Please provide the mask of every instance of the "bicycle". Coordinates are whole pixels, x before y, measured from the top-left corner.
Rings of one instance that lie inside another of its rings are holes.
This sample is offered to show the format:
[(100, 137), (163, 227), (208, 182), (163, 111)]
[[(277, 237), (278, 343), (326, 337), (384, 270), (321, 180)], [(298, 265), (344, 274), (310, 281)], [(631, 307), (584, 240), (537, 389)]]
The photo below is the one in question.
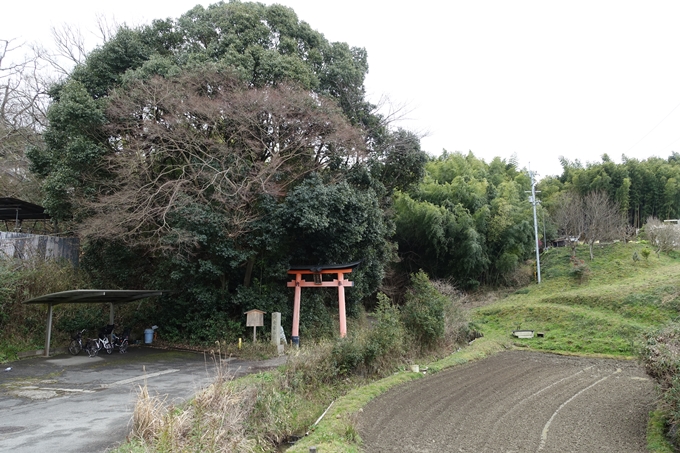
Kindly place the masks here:
[(114, 333), (116, 332), (112, 332), (113, 343), (113, 347), (118, 347), (120, 353), (126, 353), (129, 343), (130, 328), (128, 328), (123, 331), (121, 338)]
[(82, 336), (86, 329), (84, 329), (79, 332), (76, 332), (73, 336), (68, 348), (69, 353), (73, 355), (78, 355), (81, 351), (83, 349)]
[(105, 349), (108, 354), (111, 354), (113, 351), (113, 346), (106, 336), (102, 336), (104, 337), (90, 339), (87, 343), (85, 349), (90, 358), (96, 356), (101, 349)]
[(94, 338), (89, 340), (86, 345), (86, 350), (90, 358), (96, 356), (101, 349), (105, 349), (108, 354), (112, 354), (114, 345), (107, 336), (111, 334), (113, 330), (114, 325), (109, 325), (99, 330), (98, 338)]

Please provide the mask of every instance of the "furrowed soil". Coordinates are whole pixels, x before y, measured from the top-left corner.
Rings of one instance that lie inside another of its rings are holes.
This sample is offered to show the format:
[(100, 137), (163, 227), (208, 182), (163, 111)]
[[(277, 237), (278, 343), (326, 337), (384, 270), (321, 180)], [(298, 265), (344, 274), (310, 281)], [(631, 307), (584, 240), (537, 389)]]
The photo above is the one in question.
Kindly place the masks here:
[(649, 412), (654, 409), (655, 391), (653, 381), (646, 376), (642, 367), (633, 361), (561, 356), (527, 351), (507, 351), (483, 360), (456, 367), (396, 388), (369, 403), (360, 415), (358, 427), (365, 452), (476, 452), (531, 453), (582, 452), (646, 452), (646, 428)]

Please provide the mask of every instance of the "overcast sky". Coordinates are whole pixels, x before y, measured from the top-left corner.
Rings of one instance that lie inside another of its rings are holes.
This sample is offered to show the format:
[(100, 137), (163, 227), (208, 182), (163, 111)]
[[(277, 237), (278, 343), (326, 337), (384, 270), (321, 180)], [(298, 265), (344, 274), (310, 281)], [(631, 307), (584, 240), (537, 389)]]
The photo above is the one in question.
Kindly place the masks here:
[[(276, 2), (292, 7), (300, 18), (331, 40), (367, 48), (370, 68), (365, 87), (373, 103), (386, 96), (395, 107), (406, 106), (409, 115), (399, 125), (426, 135), (422, 140), (423, 149), (436, 156), (444, 150), (470, 152), (488, 162), (495, 156), (508, 159), (515, 154), (521, 166), (537, 171), (540, 177), (561, 174), (559, 156), (584, 162), (598, 162), (605, 152), (617, 163), (623, 155), (640, 160), (652, 156), (665, 158), (680, 147), (680, 1), (489, 1), (474, 0), (445, 2), (429, 0), (414, 2), (376, 1), (283, 0)], [(177, 17), (199, 3), (207, 6), (211, 1), (179, 0), (54, 1), (36, 0), (0, 5), (0, 38), (17, 38), (26, 42), (39, 41), (50, 46), (50, 27), (67, 23), (95, 32), (97, 14), (134, 26), (156, 18)]]

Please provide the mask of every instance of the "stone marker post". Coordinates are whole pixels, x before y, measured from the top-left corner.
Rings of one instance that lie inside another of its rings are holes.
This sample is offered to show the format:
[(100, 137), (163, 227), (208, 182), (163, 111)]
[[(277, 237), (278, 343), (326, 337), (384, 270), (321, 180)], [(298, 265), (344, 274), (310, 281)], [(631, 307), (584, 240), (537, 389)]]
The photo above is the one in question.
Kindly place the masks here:
[(279, 353), (283, 353), (283, 346), (281, 343), (281, 337), (280, 333), (281, 327), (281, 312), (272, 312), (271, 331), (271, 343), (277, 345), (277, 349)]

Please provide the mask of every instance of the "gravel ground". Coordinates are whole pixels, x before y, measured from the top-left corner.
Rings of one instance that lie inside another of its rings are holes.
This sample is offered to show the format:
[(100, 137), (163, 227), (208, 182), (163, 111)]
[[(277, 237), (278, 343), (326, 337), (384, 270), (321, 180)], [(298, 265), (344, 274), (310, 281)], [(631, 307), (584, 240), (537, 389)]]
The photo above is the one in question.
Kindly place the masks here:
[(654, 383), (637, 363), (630, 361), (569, 357), (523, 351), (508, 351), (486, 359), (448, 370), (394, 389), (370, 403), (361, 414), (358, 425), (366, 452), (501, 452), (505, 453), (534, 452), (546, 453), (559, 452), (646, 452), (646, 426), (649, 412), (653, 410), (655, 397)]

